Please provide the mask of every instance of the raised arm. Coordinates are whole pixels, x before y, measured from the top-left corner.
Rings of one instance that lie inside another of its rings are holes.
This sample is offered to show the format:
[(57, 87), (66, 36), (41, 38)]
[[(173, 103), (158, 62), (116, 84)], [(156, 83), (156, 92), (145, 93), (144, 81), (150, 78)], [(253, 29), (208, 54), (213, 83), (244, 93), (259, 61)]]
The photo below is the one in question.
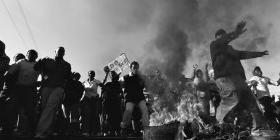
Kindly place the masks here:
[(205, 82), (210, 81), (209, 71), (208, 70), (209, 64), (207, 62), (205, 65), (205, 72), (204, 70), (205, 74), (204, 73), (205, 77), (205, 81), (207, 81)]
[(196, 75), (196, 71), (198, 67), (198, 65), (196, 64), (194, 65), (193, 66), (193, 70), (191, 78), (192, 82), (193, 81)]
[(244, 28), (246, 26), (246, 22), (244, 21), (242, 21), (238, 23), (234, 31), (226, 34), (227, 35), (222, 36), (219, 40), (220, 43), (227, 44), (237, 38), (242, 34), (248, 30)]
[(278, 83), (273, 81), (269, 78), (268, 79), (268, 83), (269, 85), (278, 86)]
[(227, 53), (230, 55), (234, 56), (236, 58), (241, 59), (239, 60), (248, 59), (255, 58), (265, 56), (263, 55), (268, 55), (268, 51), (257, 52), (255, 51), (244, 51), (236, 50), (231, 47), (227, 47)]

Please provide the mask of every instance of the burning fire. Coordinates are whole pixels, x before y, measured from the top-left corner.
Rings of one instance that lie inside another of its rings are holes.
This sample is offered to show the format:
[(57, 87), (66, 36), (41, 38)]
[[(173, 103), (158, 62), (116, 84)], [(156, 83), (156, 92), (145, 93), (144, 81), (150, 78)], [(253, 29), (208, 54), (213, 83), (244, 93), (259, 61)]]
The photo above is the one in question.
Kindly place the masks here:
[[(181, 91), (177, 90), (178, 94), (175, 95), (174, 93), (170, 92), (169, 95), (170, 100), (162, 100), (161, 96), (155, 96), (154, 99), (152, 107), (154, 111), (150, 116), (150, 126), (158, 126), (170, 123), (175, 121), (184, 122), (188, 121), (190, 122), (194, 120), (195, 119), (199, 121), (200, 122), (202, 122), (199, 117), (198, 114), (199, 104), (195, 94), (194, 90), (189, 87), (188, 89)], [(169, 106), (163, 106), (166, 104), (171, 104), (176, 107), (172, 110), (170, 110)], [(172, 102), (174, 98), (174, 96), (178, 96), (179, 94), (179, 102)], [(165, 103), (168, 102), (170, 103)]]

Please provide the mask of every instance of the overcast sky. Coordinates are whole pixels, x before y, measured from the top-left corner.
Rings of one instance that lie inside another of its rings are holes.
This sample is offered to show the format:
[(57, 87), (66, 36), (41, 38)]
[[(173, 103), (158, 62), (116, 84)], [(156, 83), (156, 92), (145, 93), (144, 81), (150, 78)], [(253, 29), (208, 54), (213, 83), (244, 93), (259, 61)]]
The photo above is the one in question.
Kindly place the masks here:
[[(39, 53), (39, 57), (54, 56), (54, 50), (59, 46), (63, 46), (67, 49), (65, 59), (71, 63), (73, 71), (79, 71), (82, 75), (82, 80), (86, 79), (87, 70), (95, 70), (97, 73), (97, 78), (103, 80), (104, 75), (103, 71), (103, 67), (123, 52), (127, 54), (129, 60), (137, 60), (141, 62), (147, 54), (145, 47), (156, 35), (156, 26), (155, 21), (160, 12), (165, 11), (165, 9), (158, 10), (158, 4), (160, 0), (1, 0), (0, 5), (0, 15), (1, 19), (0, 26), (0, 38), (7, 46), (7, 53), (11, 58), (17, 53), (21, 52), (25, 53), (29, 49), (37, 49)], [(279, 23), (279, 1), (275, 0), (270, 0), (265, 3), (260, 0), (256, 0), (256, 4), (248, 4), (248, 9), (257, 9), (259, 16), (257, 20), (269, 22), (272, 26), (267, 45), (263, 49), (268, 49), (271, 55), (263, 59), (259, 59), (253, 64), (259, 65), (263, 68), (264, 74), (270, 77), (274, 80), (277, 80), (280, 66), (279, 45), (279, 38), (280, 32)], [(188, 59), (185, 72), (187, 75), (192, 63), (200, 62), (199, 58), (193, 57)], [(212, 24), (213, 29), (205, 31), (205, 34), (209, 34), (213, 35), (217, 27)], [(202, 6), (212, 1), (210, 0), (198, 0)], [(279, 88), (272, 88), (272, 92), (277, 92)], [(206, 44), (214, 38), (211, 35)], [(8, 11), (4, 8), (3, 1), (8, 9)], [(199, 53), (199, 49), (191, 53)], [(247, 76), (251, 76), (251, 72), (247, 72)], [(10, 16), (6, 13), (10, 11)]]
[[(29, 48), (38, 49), (40, 57), (49, 56), (54, 56), (54, 50), (59, 46), (64, 46), (66, 49), (66, 60), (71, 62), (73, 71), (80, 71), (84, 80), (87, 72), (89, 69), (96, 70), (98, 79), (103, 79), (103, 67), (123, 52), (126, 53), (130, 60), (135, 59), (143, 54), (141, 53), (142, 47), (151, 36), (151, 33), (146, 23), (141, 24), (146, 19), (138, 19), (141, 15), (134, 16), (134, 14), (150, 14), (147, 11), (139, 12), (134, 9), (135, 1), (125, 0), (38, 0), (19, 0), (20, 4), (22, 8), (33, 35), (35, 43), (32, 41), (32, 37), (25, 22), (24, 18), (17, 0), (3, 0), (8, 8), (12, 18), (16, 25), (15, 27), (1, 1), (0, 7), (0, 15), (1, 19), (0, 28), (1, 32), (0, 37), (6, 44), (7, 48), (7, 54), (11, 57), (20, 52), (26, 52)], [(143, 18), (148, 17), (144, 15)]]

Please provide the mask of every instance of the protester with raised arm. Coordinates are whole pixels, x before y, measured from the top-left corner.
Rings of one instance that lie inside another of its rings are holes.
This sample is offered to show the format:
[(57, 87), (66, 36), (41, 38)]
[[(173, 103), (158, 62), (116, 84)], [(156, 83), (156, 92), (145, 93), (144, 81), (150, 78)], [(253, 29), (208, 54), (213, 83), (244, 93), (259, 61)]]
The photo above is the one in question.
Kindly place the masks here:
[(216, 119), (221, 123), (224, 121), (227, 114), (238, 105), (244, 107), (242, 108), (247, 109), (251, 112), (253, 119), (253, 123), (252, 136), (262, 136), (266, 135), (265, 131), (260, 131), (264, 126), (264, 120), (261, 112), (257, 104), (256, 100), (250, 90), (246, 82), (245, 72), (240, 60), (261, 57), (265, 55), (268, 55), (268, 51), (257, 52), (243, 51), (237, 50), (232, 47), (229, 43), (240, 36), (240, 35), (246, 31), (245, 26), (247, 22), (241, 21), (243, 22), (238, 23), (235, 30), (232, 32), (228, 33), (223, 29), (218, 30), (215, 35), (216, 39), (210, 43), (210, 50), (213, 68), (216, 81), (218, 87), (220, 91), (221, 101), (217, 111)]

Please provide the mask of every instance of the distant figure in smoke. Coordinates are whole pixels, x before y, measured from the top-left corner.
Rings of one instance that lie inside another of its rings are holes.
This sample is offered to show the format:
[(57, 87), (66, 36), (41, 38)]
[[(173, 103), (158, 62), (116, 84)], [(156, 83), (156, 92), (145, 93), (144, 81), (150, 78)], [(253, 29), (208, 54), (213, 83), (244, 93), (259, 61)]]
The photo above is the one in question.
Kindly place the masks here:
[[(203, 74), (203, 71), (200, 69), (198, 69), (198, 65), (194, 65), (193, 68), (193, 83), (195, 88), (197, 99), (198, 97), (199, 105), (199, 115), (201, 119), (202, 119), (204, 123), (208, 124), (211, 122), (210, 117), (210, 103), (209, 105), (210, 99), (210, 95), (208, 89), (209, 88), (208, 84), (206, 80), (206, 77), (207, 73)], [(205, 72), (207, 72), (206, 70)]]
[[(263, 106), (264, 110), (264, 115), (266, 119), (267, 119), (270, 125), (273, 125), (277, 123), (275, 119), (276, 119), (276, 114), (274, 113), (275, 107), (272, 105), (273, 99), (270, 94), (268, 87), (268, 85), (272, 85), (276, 86), (277, 84), (271, 81), (272, 80), (264, 76), (260, 67), (256, 66), (253, 71), (253, 77), (248, 81), (249, 83), (248, 85), (255, 94), (261, 105)], [(272, 121), (274, 120), (275, 122)]]
[(215, 79), (214, 70), (211, 68), (209, 68), (209, 64), (207, 63), (206, 62), (205, 67), (206, 79), (208, 87), (208, 93), (209, 91), (211, 101), (210, 102), (210, 115), (212, 116), (216, 116), (217, 109), (219, 105), (221, 98), (220, 100), (219, 90), (216, 84)]
[(146, 103), (145, 98), (143, 91), (145, 87), (145, 83), (143, 78), (140, 75), (138, 69), (139, 71), (139, 63), (135, 61), (133, 61), (130, 65), (131, 72), (130, 74), (123, 77), (124, 82), (123, 80), (124, 91), (126, 94), (125, 98), (126, 100), (126, 104), (125, 111), (123, 117), (123, 119), (121, 125), (122, 131), (122, 135), (127, 135), (129, 125), (131, 124), (131, 119), (132, 113), (136, 104), (137, 105), (140, 109), (142, 114), (142, 124), (144, 129), (148, 127), (149, 125), (149, 120), (148, 111)]
[(253, 128), (252, 135), (265, 135), (263, 131), (260, 131), (260, 128), (264, 127), (264, 120), (261, 112), (258, 106), (255, 98), (247, 84), (243, 66), (239, 60), (261, 57), (265, 55), (268, 55), (268, 51), (259, 52), (255, 52), (243, 51), (235, 50), (229, 43), (247, 30), (244, 28), (247, 23), (243, 21), (238, 23), (234, 32), (228, 33), (224, 29), (220, 29), (215, 33), (216, 40), (212, 41), (210, 45), (211, 58), (217, 85), (220, 90), (221, 101), (219, 106), (217, 110), (217, 120), (222, 123), (228, 113), (238, 105), (250, 111), (252, 115), (253, 119)]
[(50, 136), (52, 132), (51, 128), (57, 111), (61, 105), (63, 100), (64, 94), (64, 90), (66, 82), (71, 78), (71, 66), (68, 62), (64, 60), (65, 51), (64, 47), (59, 47), (55, 52), (55, 57), (54, 59), (50, 58), (44, 58), (40, 60), (35, 64), (34, 69), (42, 74), (42, 82), (40, 91), (41, 95), (42, 113), (40, 118), (38, 124), (35, 137), (40, 138), (44, 138)]

